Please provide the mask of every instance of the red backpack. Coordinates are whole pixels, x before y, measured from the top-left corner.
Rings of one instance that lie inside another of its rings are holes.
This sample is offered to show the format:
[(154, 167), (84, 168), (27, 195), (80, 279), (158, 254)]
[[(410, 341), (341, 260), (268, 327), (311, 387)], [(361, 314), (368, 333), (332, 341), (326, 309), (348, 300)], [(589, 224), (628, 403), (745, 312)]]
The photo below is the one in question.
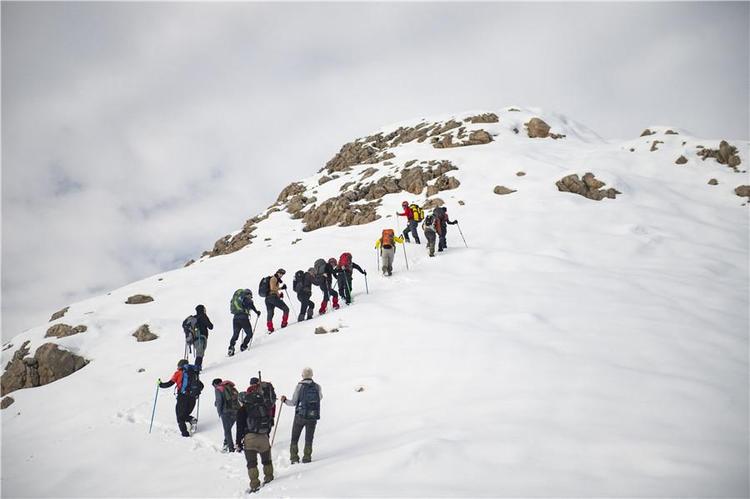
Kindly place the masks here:
[(395, 234), (393, 229), (383, 229), (381, 237), (381, 246), (384, 248), (391, 248), (394, 243), (394, 238)]
[(347, 252), (343, 252), (339, 258), (338, 262), (338, 266), (343, 269), (351, 269), (352, 261), (352, 257), (351, 253)]

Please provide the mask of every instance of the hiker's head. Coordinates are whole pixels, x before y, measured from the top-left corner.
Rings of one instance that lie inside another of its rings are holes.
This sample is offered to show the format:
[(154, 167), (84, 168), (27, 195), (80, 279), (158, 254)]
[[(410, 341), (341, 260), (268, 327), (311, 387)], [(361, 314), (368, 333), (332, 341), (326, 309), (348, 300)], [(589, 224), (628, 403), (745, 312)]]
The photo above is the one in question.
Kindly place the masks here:
[(182, 359), (178, 361), (177, 366), (179, 368), (181, 368), (189, 364), (189, 361), (186, 359)]
[(303, 379), (312, 379), (313, 375), (313, 371), (311, 367), (306, 367), (302, 369), (301, 375)]
[(212, 386), (214, 386), (214, 387), (222, 383), (222, 379), (220, 378), (214, 378), (212, 382)]
[(197, 314), (202, 315), (200, 314), (205, 314), (205, 306), (201, 304), (200, 304), (195, 307)]

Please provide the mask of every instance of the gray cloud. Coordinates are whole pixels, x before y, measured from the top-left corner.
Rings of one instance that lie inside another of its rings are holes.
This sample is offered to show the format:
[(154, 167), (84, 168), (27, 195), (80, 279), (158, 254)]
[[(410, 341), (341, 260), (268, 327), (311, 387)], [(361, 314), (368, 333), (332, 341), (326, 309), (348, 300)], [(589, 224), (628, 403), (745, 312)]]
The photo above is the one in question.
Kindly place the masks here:
[(687, 129), (702, 137), (748, 138), (748, 3), (279, 3), (2, 3), (2, 104), (3, 338), (47, 319), (50, 312), (84, 297), (181, 264), (272, 202), (276, 192), (288, 182), (317, 171), (345, 142), (389, 123), (436, 114), (520, 104), (563, 112), (607, 137), (633, 137), (650, 124), (667, 124)]

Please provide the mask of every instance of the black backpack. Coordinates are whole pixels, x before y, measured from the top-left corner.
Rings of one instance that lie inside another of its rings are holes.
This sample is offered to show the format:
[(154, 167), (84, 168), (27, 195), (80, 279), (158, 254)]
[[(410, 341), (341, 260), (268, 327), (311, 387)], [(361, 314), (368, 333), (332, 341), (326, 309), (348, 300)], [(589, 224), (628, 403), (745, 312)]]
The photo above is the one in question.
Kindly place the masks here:
[(434, 226), (434, 222), (435, 220), (433, 215), (429, 215), (425, 218), (424, 222), (424, 226), (429, 228), (433, 228)]
[(198, 322), (197, 317), (191, 315), (184, 320), (182, 324), (183, 330), (185, 334), (186, 344), (191, 345), (197, 340), (199, 335)]
[(293, 281), (293, 290), (297, 293), (301, 293), (304, 282), (304, 271), (300, 270), (299, 270), (295, 272), (295, 273)]
[(259, 296), (263, 297), (263, 298), (267, 297), (270, 291), (270, 282), (271, 276), (267, 276), (263, 278), (262, 278), (259, 284), (258, 292)]
[(222, 395), (224, 399), (224, 412), (236, 413), (240, 407), (239, 397), (239, 393), (234, 384), (230, 381), (225, 381), (221, 384), (223, 385)]
[(447, 214), (446, 213), (447, 211), (445, 207), (436, 207), (433, 212), (434, 217), (439, 221), (443, 222), (442, 221), (447, 218)]
[(312, 420), (316, 420), (320, 419), (320, 394), (317, 384), (313, 383), (300, 383), (301, 387), (300, 393), (296, 408), (296, 414), (297, 414), (304, 419)]
[(327, 263), (324, 259), (321, 258), (316, 260), (313, 267), (316, 274), (317, 275), (319, 276), (324, 274), (326, 269)]
[(200, 394), (204, 386), (199, 377), (199, 373), (195, 365), (186, 364), (182, 369), (183, 373), (181, 386), (179, 388), (179, 393), (185, 394), (194, 397), (199, 397)]
[(264, 395), (260, 389), (245, 395), (246, 426), (249, 433), (268, 434), (273, 426), (273, 418), (269, 414)]

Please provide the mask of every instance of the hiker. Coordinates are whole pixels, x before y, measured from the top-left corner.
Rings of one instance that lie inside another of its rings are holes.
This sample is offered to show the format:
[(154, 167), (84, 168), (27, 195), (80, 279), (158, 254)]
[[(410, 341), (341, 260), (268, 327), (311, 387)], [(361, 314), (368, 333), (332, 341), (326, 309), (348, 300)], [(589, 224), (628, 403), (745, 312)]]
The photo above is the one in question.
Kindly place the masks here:
[(228, 356), (232, 357), (235, 353), (235, 345), (239, 337), (240, 331), (244, 331), (244, 337), (240, 347), (241, 352), (247, 350), (253, 337), (253, 333), (249, 317), (250, 311), (254, 312), (259, 316), (261, 314), (254, 305), (252, 291), (248, 289), (237, 289), (233, 295), (230, 304), (230, 311), (233, 315), (233, 334), (230, 340), (228, 351)]
[(404, 238), (395, 236), (395, 233), (393, 229), (384, 229), (381, 234), (381, 238), (376, 241), (375, 248), (380, 249), (380, 253), (382, 260), (382, 271), (384, 275), (392, 276), (392, 266), (395, 255), (396, 247), (396, 243), (404, 244)]
[(421, 221), (424, 215), (420, 216), (423, 212), (419, 206), (415, 204), (410, 205), (406, 200), (402, 202), (403, 213), (395, 212), (399, 216), (405, 216), (407, 219), (407, 225), (402, 234), (408, 244), (411, 242), (409, 236), (410, 232), (413, 236), (416, 243), (421, 245), (417, 230), (419, 221)]
[(335, 271), (338, 283), (339, 293), (344, 299), (347, 305), (351, 304), (352, 299), (351, 295), (353, 278), (353, 269), (357, 270), (362, 274), (366, 276), (367, 272), (363, 270), (360, 266), (353, 262), (351, 253), (345, 252), (340, 257), (338, 261), (338, 265)]
[[(273, 324), (274, 308), (280, 308), (283, 312), (281, 328), (285, 328), (288, 323), (289, 307), (283, 302), (283, 290), (287, 289), (286, 284), (283, 284), (282, 279), (286, 272), (283, 268), (279, 268), (273, 276), (265, 278), (261, 281), (261, 287), (267, 278), (267, 289), (264, 289), (265, 294), (265, 301), (267, 312), (267, 327), (269, 334), (275, 331)], [(264, 296), (262, 292), (260, 296)]]
[[(322, 273), (319, 285), (323, 291), (324, 295), (319, 311), (319, 314), (323, 315), (326, 311), (329, 295), (332, 299), (332, 308), (338, 310), (340, 306), (339, 303), (339, 295), (333, 285), (333, 278), (337, 276), (337, 260), (332, 257), (325, 262), (324, 270)], [(316, 267), (319, 261), (323, 259), (319, 259), (316, 263)]]
[(195, 360), (195, 365), (199, 371), (202, 369), (202, 363), (207, 345), (208, 330), (213, 330), (213, 325), (206, 313), (205, 305), (200, 304), (195, 307), (196, 313), (198, 336), (194, 343), (196, 359)]
[(224, 433), (224, 440), (222, 452), (235, 452), (234, 441), (232, 437), (232, 428), (235, 424), (237, 419), (237, 414), (240, 407), (239, 397), (239, 393), (232, 381), (217, 378), (212, 381), (212, 385), (215, 390), (215, 406), (223, 427)]
[(300, 302), (300, 310), (297, 321), (300, 322), (306, 319), (308, 320), (313, 318), (315, 303), (311, 300), (312, 292), (312, 285), (315, 278), (315, 269), (310, 267), (306, 273), (300, 270), (295, 273), (293, 284), (293, 289), (296, 293), (297, 297)]
[(454, 225), (458, 223), (457, 219), (450, 222), (446, 207), (442, 206), (443, 207), (436, 207), (433, 212), (436, 230), (439, 237), (438, 248), (438, 252), (441, 252), (445, 249), (447, 249), (446, 234), (447, 236), (447, 224)]
[[(258, 378), (252, 378), (248, 389), (240, 395), (241, 406), (237, 414), (237, 451), (244, 451), (250, 480), (250, 491), (255, 493), (260, 487), (259, 473), (257, 459), (259, 454), (263, 466), (264, 484), (268, 483), (274, 479), (270, 442), (268, 436), (273, 425), (273, 414), (275, 410), (275, 394), (270, 383), (260, 382)], [(272, 394), (273, 404), (268, 400)]]
[(436, 228), (436, 221), (434, 215), (428, 215), (424, 220), (422, 226), (423, 231), (427, 240), (427, 244), (428, 252), (430, 257), (435, 257), (435, 244), (437, 235)]
[(311, 462), (313, 441), (316, 424), (320, 417), (320, 402), (322, 398), (322, 387), (313, 381), (313, 370), (309, 367), (305, 367), (302, 371), (302, 380), (296, 386), (293, 397), (289, 399), (283, 394), (280, 399), (282, 403), (295, 407), (295, 412), (290, 447), (290, 460), (292, 464), (299, 463), (298, 446), (299, 439), (303, 428), (305, 429), (305, 443), (302, 462), (307, 463)]
[[(190, 365), (187, 359), (180, 359), (177, 364), (177, 369), (168, 382), (163, 382), (158, 378), (158, 386), (161, 388), (168, 388), (176, 384), (176, 405), (175, 409), (178, 426), (183, 437), (190, 437), (197, 424), (197, 419), (191, 416), (194, 407), (204, 385), (199, 378), (199, 373), (195, 366)], [(186, 423), (190, 423), (190, 431), (189, 433)]]

